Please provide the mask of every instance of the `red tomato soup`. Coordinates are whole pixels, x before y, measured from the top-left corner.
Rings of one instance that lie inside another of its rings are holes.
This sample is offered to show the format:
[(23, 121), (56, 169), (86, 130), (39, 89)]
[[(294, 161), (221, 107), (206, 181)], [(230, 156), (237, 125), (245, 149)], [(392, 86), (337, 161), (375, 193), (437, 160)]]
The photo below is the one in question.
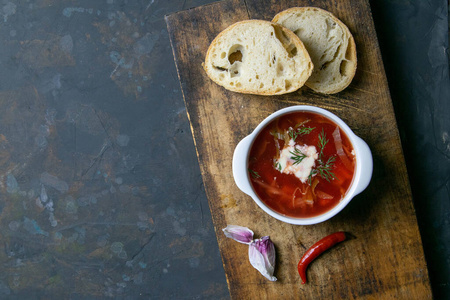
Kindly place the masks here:
[(348, 137), (334, 122), (319, 114), (308, 112), (296, 112), (283, 115), (269, 123), (257, 136), (251, 148), (248, 163), (248, 169), (253, 188), (261, 200), (276, 212), (290, 217), (305, 218), (319, 215), (333, 208), (345, 195), (352, 181), (355, 168), (355, 157), (353, 149)]

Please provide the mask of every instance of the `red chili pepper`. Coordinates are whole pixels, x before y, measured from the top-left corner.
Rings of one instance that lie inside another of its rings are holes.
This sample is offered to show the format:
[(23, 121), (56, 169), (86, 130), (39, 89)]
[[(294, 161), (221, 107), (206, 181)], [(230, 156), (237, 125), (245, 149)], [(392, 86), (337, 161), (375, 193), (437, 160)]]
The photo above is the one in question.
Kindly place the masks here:
[(323, 238), (317, 242), (307, 250), (300, 260), (298, 264), (298, 271), (300, 276), (302, 280), (302, 284), (305, 284), (307, 280), (306, 277), (306, 270), (309, 264), (316, 258), (325, 251), (337, 244), (345, 240), (346, 236), (344, 232), (337, 232)]

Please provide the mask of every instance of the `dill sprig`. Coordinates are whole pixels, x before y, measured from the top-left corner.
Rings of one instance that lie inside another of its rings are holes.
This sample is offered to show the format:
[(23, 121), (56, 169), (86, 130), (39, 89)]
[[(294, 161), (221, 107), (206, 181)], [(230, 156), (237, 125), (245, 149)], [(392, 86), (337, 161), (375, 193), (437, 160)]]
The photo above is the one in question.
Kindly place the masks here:
[(294, 165), (296, 164), (300, 164), (304, 158), (308, 157), (298, 149), (296, 148), (294, 148), (294, 152), (290, 151), (290, 153), (294, 156), (291, 156), (291, 159), (294, 160)]
[(325, 137), (327, 136), (322, 128), (322, 132), (319, 135), (318, 147), (320, 150), (318, 162), (318, 166), (314, 169), (312, 169), (308, 177), (309, 183), (311, 186), (312, 176), (318, 175), (329, 182), (333, 179), (336, 179), (336, 175), (331, 171), (333, 168), (336, 157), (331, 155), (325, 163), (323, 157), (323, 152), (325, 147), (329, 140)]
[(322, 129), (321, 133), (319, 135), (318, 147), (320, 150), (319, 158), (323, 156), (323, 152), (325, 147), (328, 142), (328, 139), (326, 139), (326, 135), (324, 131), (324, 129)]
[(295, 131), (293, 128), (289, 128), (288, 133), (291, 139), (295, 141), (298, 136), (306, 135), (312, 132), (315, 128), (305, 127), (298, 127)]
[(253, 178), (257, 179), (261, 177), (258, 173), (259, 172), (253, 171), (255, 170), (248, 169), (248, 170), (250, 174)]
[(275, 168), (279, 171), (283, 170), (282, 169), (282, 167), (280, 163), (278, 162), (275, 163)]
[[(336, 158), (335, 156), (330, 156), (326, 163), (324, 163), (321, 161), (319, 162), (319, 166), (311, 172), (310, 176), (312, 177), (312, 176), (317, 174), (321, 177), (329, 182), (333, 179), (337, 179), (336, 178), (335, 174), (331, 171), (334, 166), (334, 162)], [(316, 174), (311, 174), (314, 173)]]

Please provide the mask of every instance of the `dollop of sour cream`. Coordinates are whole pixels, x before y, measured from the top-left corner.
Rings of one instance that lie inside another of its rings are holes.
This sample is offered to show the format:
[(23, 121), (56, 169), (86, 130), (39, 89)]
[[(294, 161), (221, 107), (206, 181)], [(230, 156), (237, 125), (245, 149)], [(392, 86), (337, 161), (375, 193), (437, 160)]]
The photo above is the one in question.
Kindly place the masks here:
[[(315, 166), (315, 162), (318, 158), (318, 153), (315, 146), (303, 145), (296, 145), (294, 140), (292, 138), (284, 147), (280, 152), (280, 157), (276, 160), (275, 164), (278, 171), (282, 173), (289, 174), (294, 174), (303, 184), (307, 181), (313, 167)], [(306, 156), (300, 163), (295, 163), (296, 161), (292, 158), (297, 150)]]

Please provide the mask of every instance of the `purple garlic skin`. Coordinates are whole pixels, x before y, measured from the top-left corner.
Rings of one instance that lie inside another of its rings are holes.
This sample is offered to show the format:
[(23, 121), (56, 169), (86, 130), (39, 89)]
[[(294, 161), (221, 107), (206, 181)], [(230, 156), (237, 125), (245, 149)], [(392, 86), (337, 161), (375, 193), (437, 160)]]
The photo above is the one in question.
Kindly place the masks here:
[(236, 225), (228, 225), (227, 227), (223, 229), (223, 231), (226, 237), (230, 238), (238, 242), (249, 245), (252, 242), (254, 233), (249, 228)]

